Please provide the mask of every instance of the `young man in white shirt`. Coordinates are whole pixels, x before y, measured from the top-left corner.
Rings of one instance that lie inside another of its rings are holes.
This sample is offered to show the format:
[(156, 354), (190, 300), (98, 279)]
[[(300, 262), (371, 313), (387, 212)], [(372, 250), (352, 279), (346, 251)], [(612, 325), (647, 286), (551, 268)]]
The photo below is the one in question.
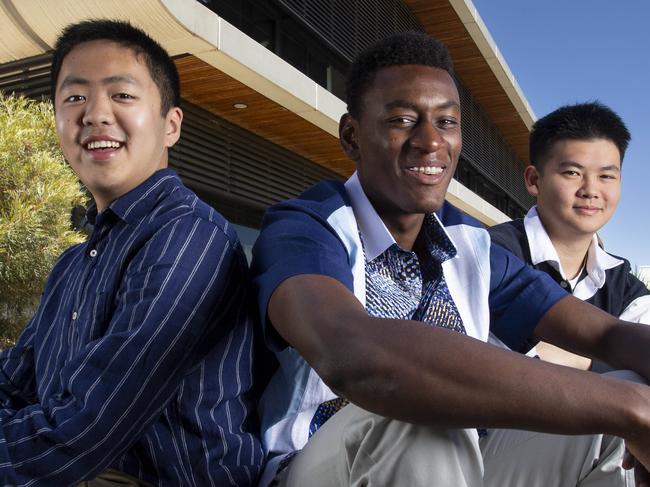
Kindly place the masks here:
[[(597, 233), (613, 216), (620, 198), (622, 161), (630, 139), (630, 134), (623, 121), (614, 111), (598, 102), (590, 102), (560, 107), (536, 122), (530, 134), (530, 151), (531, 165), (525, 169), (525, 184), (530, 194), (536, 197), (537, 202), (524, 218), (501, 224), (489, 229), (492, 241), (506, 248), (530, 265), (547, 273), (564, 288), (575, 296), (613, 315), (628, 321), (650, 323), (650, 292), (643, 283), (630, 272), (630, 263), (623, 258), (609, 254), (601, 247)], [(546, 343), (537, 345), (537, 353), (545, 360), (587, 370), (603, 371), (609, 369), (605, 364), (573, 354)]]

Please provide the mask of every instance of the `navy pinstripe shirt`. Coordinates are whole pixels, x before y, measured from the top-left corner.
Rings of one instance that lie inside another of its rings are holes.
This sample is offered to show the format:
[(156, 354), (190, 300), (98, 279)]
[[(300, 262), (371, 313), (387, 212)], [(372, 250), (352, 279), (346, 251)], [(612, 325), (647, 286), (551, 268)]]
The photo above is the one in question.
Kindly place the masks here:
[(184, 187), (172, 170), (161, 170), (95, 217), (93, 233), (87, 242), (70, 248), (60, 257), (49, 278), (36, 313), (15, 346), (0, 354), (0, 478), (5, 485), (36, 486), (69, 486), (111, 467), (160, 486), (242, 486), (255, 484), (262, 459), (251, 399), (253, 327), (247, 315), (247, 265), (235, 232), (225, 219)]

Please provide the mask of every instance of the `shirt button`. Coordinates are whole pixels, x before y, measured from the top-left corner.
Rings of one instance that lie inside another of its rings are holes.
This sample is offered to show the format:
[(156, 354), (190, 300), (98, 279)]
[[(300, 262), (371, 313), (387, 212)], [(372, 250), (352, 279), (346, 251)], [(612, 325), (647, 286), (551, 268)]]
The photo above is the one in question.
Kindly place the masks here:
[(565, 281), (561, 281), (560, 284), (560, 285), (562, 288), (566, 288), (568, 285), (569, 284)]
[(92, 249), (89, 254), (92, 258), (96, 257), (98, 253), (96, 249)]
[(78, 314), (75, 310), (72, 314), (72, 320), (76, 320), (78, 316)]

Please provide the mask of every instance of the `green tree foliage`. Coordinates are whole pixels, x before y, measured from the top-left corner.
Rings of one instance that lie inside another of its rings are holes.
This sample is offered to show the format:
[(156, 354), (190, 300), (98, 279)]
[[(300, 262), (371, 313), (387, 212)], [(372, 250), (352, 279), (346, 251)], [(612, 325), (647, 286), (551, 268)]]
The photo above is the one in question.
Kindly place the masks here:
[(84, 239), (83, 235), (72, 230), (70, 217), (73, 206), (83, 204), (85, 199), (77, 178), (64, 160), (58, 145), (51, 103), (0, 94), (0, 338), (5, 344), (15, 339), (33, 311), (47, 276), (58, 256), (67, 247)]

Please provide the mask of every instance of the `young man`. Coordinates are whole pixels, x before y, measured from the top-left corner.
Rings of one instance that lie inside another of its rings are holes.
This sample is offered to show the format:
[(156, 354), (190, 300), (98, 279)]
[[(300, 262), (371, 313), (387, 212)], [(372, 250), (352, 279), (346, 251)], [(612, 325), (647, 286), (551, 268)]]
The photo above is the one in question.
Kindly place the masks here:
[[(280, 366), (261, 402), (263, 438), (270, 459), (262, 481), (284, 486), (354, 486), (420, 485), (444, 487), (513, 486), (626, 485), (620, 466), (623, 448), (621, 437), (644, 464), (650, 465), (650, 387), (550, 364), (485, 344), (490, 330), (514, 350), (525, 350), (539, 338), (649, 376), (650, 327), (633, 327), (567, 294), (545, 274), (532, 269), (500, 247), (492, 246), (486, 230), (443, 200), (461, 151), (460, 104), (446, 47), (424, 34), (407, 33), (393, 36), (367, 49), (351, 66), (347, 85), (348, 111), (339, 122), (342, 148), (356, 164), (357, 172), (344, 184), (327, 181), (268, 211), (255, 248), (253, 270), (267, 342), (276, 353)], [(493, 428), (479, 443), (477, 429)], [(579, 435), (564, 436), (499, 428)]]
[[(596, 232), (606, 224), (613, 215), (620, 197), (622, 161), (630, 138), (629, 132), (618, 115), (606, 106), (596, 102), (561, 107), (535, 122), (530, 137), (530, 151), (531, 163), (524, 172), (527, 189), (538, 201), (524, 218), (489, 228), (492, 241), (506, 248), (530, 265), (549, 274), (552, 278), (573, 295), (625, 320), (650, 324), (650, 292), (642, 282), (631, 274), (629, 261), (605, 252), (600, 246)], [(542, 358), (559, 364), (600, 371), (606, 368), (604, 364), (573, 354), (541, 342), (536, 349)]]
[(52, 92), (58, 133), (64, 156), (95, 199), (87, 215), (94, 226), (88, 242), (68, 249), (58, 260), (48, 280), (37, 311), (15, 346), (0, 355), (0, 477), (3, 485), (58, 486), (79, 484), (84, 486), (141, 485), (179, 486), (254, 485), (263, 456), (251, 419), (251, 351), (253, 330), (246, 313), (246, 261), (234, 231), (227, 221), (188, 190), (167, 166), (169, 149), (179, 138), (182, 119), (177, 71), (167, 52), (143, 32), (123, 22), (89, 21), (67, 27), (58, 40), (52, 63)]

